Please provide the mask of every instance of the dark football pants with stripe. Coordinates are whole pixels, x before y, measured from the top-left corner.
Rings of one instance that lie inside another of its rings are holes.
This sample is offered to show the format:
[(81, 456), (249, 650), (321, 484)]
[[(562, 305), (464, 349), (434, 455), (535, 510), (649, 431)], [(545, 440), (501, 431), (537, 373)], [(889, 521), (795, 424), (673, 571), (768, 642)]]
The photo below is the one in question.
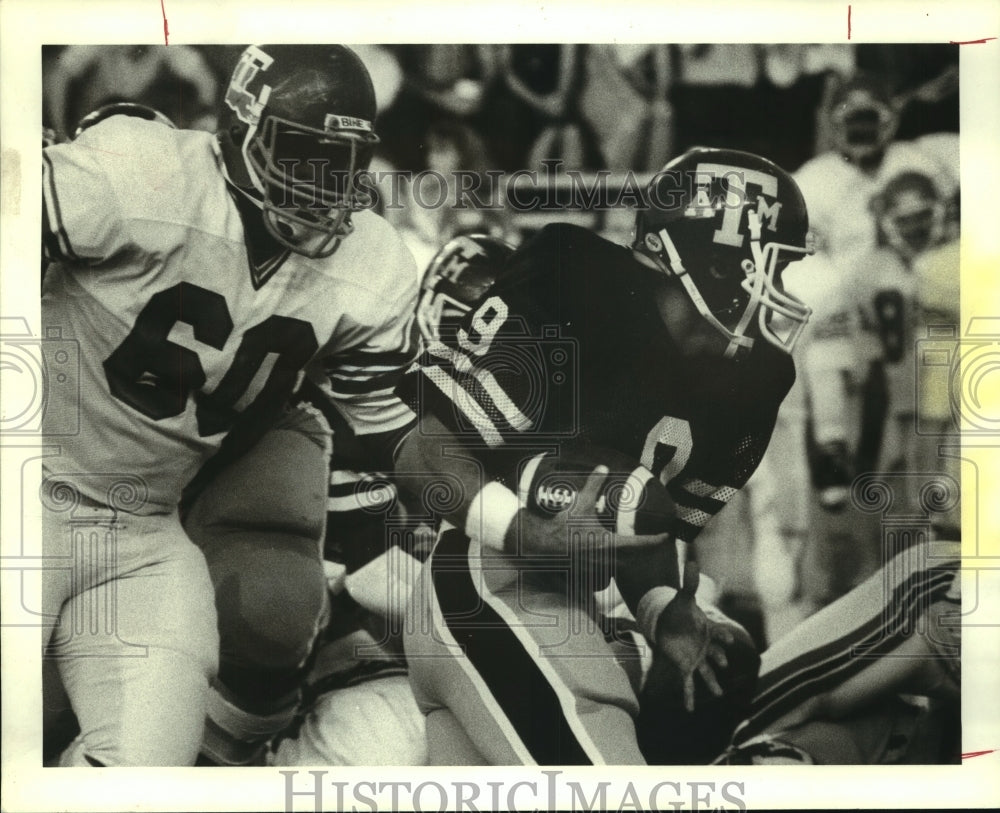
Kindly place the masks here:
[(635, 649), (608, 643), (600, 627), (592, 621), (579, 597), (589, 589), (585, 584), (575, 589), (564, 573), (526, 573), (502, 556), (480, 556), (479, 546), (458, 529), (444, 529), (413, 593), (406, 628), (406, 652), (416, 698), (427, 718), (430, 764), (564, 765), (583, 764), (644, 764), (632, 723), (638, 710), (636, 697), (620, 658), (636, 657)]

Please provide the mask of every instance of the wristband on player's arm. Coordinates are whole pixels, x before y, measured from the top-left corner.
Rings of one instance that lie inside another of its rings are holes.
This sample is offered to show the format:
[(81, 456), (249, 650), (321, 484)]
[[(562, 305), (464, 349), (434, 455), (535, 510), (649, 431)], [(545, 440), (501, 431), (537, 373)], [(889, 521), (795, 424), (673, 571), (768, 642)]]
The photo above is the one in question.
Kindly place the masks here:
[[(498, 481), (490, 481), (471, 500), (465, 519), (464, 528), (467, 536), (481, 544), (499, 551), (516, 554), (522, 552), (520, 533), (524, 524), (522, 520), (529, 511), (523, 499)], [(545, 543), (534, 540), (537, 545)]]
[(483, 545), (502, 551), (513, 549), (509, 537), (517, 527), (516, 518), (523, 505), (515, 493), (498, 482), (491, 480), (473, 498), (469, 505), (464, 527), (467, 536)]
[[(650, 641), (655, 641), (656, 626), (661, 613), (679, 592), (676, 588), (665, 585), (661, 585), (650, 590), (640, 599), (635, 615), (640, 632)], [(701, 576), (695, 595), (695, 601), (699, 608), (713, 621), (730, 621), (714, 605), (716, 586), (711, 577)]]

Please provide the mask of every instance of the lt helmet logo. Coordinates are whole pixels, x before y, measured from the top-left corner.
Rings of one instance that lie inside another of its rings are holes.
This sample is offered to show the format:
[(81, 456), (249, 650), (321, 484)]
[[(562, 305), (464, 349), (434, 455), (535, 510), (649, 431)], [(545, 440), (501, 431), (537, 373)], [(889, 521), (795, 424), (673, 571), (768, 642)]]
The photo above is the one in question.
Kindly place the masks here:
[(266, 71), (273, 63), (273, 58), (254, 45), (250, 45), (242, 54), (226, 92), (225, 102), (236, 114), (240, 120), (252, 126), (258, 124), (260, 117), (269, 97), (271, 89), (269, 85), (263, 85), (259, 98), (247, 89), (249, 83), (253, 81), (259, 71)]

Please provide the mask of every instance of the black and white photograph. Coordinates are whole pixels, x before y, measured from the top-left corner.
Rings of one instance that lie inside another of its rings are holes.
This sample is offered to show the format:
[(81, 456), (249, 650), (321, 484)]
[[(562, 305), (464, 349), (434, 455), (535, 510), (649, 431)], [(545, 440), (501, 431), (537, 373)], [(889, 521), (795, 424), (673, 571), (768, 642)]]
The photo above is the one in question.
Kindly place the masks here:
[(718, 4), (608, 9), (526, 6), (251, 4), (252, 20), (228, 3), (35, 4), (54, 16), (17, 41), (31, 3), (3, 5), (2, 497), (4, 810), (732, 810), (825, 807), (991, 807), (999, 802), (1000, 518), (991, 496), (1000, 462), (1000, 254), (990, 194), (999, 159), (1000, 5), (940, 3), (909, 15), (891, 4)]

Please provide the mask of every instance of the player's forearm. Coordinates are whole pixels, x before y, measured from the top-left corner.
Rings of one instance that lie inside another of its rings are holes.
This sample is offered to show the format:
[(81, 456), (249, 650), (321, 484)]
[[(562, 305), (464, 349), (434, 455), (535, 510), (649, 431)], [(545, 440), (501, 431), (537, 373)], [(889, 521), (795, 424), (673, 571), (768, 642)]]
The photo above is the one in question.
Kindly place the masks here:
[(481, 493), (490, 482), (481, 463), (470, 453), (461, 448), (460, 441), (432, 415), (421, 419), (417, 426), (400, 444), (396, 457), (395, 469), (398, 485), (420, 509), (436, 514), (457, 527), (464, 528), (471, 508), (479, 496), (479, 504), (483, 503)]

